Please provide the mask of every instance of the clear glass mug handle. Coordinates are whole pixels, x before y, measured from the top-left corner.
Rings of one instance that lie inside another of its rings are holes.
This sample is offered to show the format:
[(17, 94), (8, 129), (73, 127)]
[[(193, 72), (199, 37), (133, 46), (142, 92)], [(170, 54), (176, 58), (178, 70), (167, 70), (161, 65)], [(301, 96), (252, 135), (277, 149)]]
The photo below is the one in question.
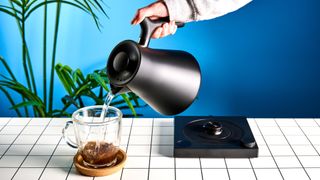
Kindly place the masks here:
[(74, 148), (78, 148), (78, 147), (77, 143), (74, 142), (68, 137), (66, 132), (70, 125), (74, 123), (71, 121), (67, 121), (65, 126), (62, 130), (62, 132), (63, 138), (68, 145)]

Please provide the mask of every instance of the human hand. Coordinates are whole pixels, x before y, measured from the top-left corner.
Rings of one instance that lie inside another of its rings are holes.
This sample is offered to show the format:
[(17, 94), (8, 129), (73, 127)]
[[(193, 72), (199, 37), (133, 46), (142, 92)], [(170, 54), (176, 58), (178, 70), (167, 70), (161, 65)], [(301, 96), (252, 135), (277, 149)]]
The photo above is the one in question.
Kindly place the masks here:
[[(164, 2), (160, 1), (155, 2), (145, 7), (138, 10), (133, 19), (131, 22), (131, 24), (135, 25), (141, 23), (144, 19), (148, 17), (153, 20), (160, 18), (167, 17), (169, 16), (168, 10)], [(163, 23), (162, 26), (157, 28), (154, 32), (152, 36), (152, 38), (161, 38), (175, 33), (177, 29), (177, 24), (176, 26), (175, 21), (171, 21), (167, 23)]]

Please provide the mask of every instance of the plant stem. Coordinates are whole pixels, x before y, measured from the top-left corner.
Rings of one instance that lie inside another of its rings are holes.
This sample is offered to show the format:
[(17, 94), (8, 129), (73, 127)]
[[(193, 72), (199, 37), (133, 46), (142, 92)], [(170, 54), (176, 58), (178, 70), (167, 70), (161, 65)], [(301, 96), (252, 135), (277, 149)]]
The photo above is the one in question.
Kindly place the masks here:
[[(47, 35), (47, 4), (45, 4), (44, 7), (44, 26), (43, 43), (43, 101), (45, 106), (44, 108), (46, 113), (47, 101), (47, 69), (46, 59), (47, 54), (46, 53)], [(48, 0), (44, 0), (45, 2)]]
[[(24, 70), (26, 77), (28, 88), (31, 89), (30, 80), (30, 79), (27, 66), (26, 60), (26, 56), (25, 39), (25, 13), (24, 8), (22, 8), (22, 12), (21, 25), (22, 43), (22, 58)], [(25, 6), (25, 2), (23, 0), (23, 6)], [(27, 114), (26, 114), (27, 116), (29, 115)]]
[[(30, 76), (31, 76), (31, 83), (33, 90), (33, 91), (35, 94), (36, 95), (37, 95), (37, 91), (36, 84), (35, 80), (32, 66), (31, 62), (30, 57), (28, 58), (26, 58), (28, 64)], [(26, 56), (28, 57), (29, 55), (27, 48), (27, 44), (25, 40), (25, 46)]]
[(81, 97), (80, 95), (79, 98), (79, 103), (80, 107), (84, 107), (85, 106)]
[(103, 97), (103, 89), (101, 85), (99, 89), (99, 94), (98, 96), (101, 100)]
[(54, 71), (56, 51), (57, 42), (58, 34), (59, 21), (60, 17), (61, 5), (61, 1), (59, 0), (57, 0), (56, 16), (55, 23), (54, 39), (53, 46), (53, 51), (51, 65), (50, 83), (49, 102), (49, 112), (51, 112), (52, 111), (53, 101), (54, 85), (53, 87), (54, 79)]
[[(31, 60), (29, 52), (25, 38), (25, 28), (24, 30), (17, 19), (16, 19), (22, 38), (24, 45), (25, 51), (25, 55), (24, 55), (28, 64), (29, 70), (28, 68), (28, 73), (30, 73), (31, 81), (32, 82), (30, 82), (30, 77), (28, 82), (32, 84), (31, 85), (35, 94), (37, 94), (37, 90), (35, 81), (34, 76), (33, 70), (31, 62)], [(25, 15), (25, 7), (28, 2), (22, 1), (23, 5), (22, 9), (21, 7), (22, 17), (22, 22), (21, 24), (25, 25), (25, 20), (26, 22)], [(15, 10), (15, 8), (12, 2), (12, 1), (9, 0), (10, 3), (12, 8)], [(14, 13), (17, 16), (16, 10)], [(30, 86), (29, 88), (31, 89)]]
[[(16, 17), (15, 19), (17, 24), (19, 28), (19, 31), (22, 39), (23, 32), (22, 34), (22, 28), (20, 23), (18, 19)], [(17, 14), (15, 10), (15, 8), (11, 0), (7, 0), (9, 1), (11, 6), (14, 10), (14, 13), (17, 17)], [(27, 116), (29, 116), (28, 108), (26, 107), (24, 107), (26, 117)], [(27, 58), (30, 59), (28, 48), (27, 49)], [(24, 103), (25, 101), (25, 99), (22, 95), (22, 99)]]
[[(28, 75), (30, 75), (30, 77), (28, 76), (28, 87), (31, 91), (31, 93), (33, 88), (33, 92), (37, 95), (37, 91), (36, 86), (34, 75), (31, 60), (28, 52), (27, 45), (25, 35), (26, 30), (25, 29), (25, 20), (26, 22), (25, 15), (25, 8), (28, 2), (29, 1), (22, 1), (23, 4), (22, 9), (22, 29), (23, 37), (22, 35), (23, 43), (23, 58), (24, 64), (27, 60), (27, 66), (25, 65), (25, 68), (30, 68), (28, 69), (27, 69)], [(39, 108), (35, 108), (33, 105), (33, 108), (34, 116), (37, 116), (38, 114), (37, 109)], [(30, 78), (31, 76), (31, 83), (32, 89), (30, 86)], [(28, 59), (27, 57), (28, 55)]]

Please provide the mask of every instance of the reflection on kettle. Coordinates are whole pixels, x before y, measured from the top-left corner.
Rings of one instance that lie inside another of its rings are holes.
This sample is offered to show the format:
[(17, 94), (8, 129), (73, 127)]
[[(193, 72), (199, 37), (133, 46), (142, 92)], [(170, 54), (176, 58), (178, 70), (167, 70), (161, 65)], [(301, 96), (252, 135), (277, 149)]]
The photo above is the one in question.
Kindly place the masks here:
[(132, 91), (158, 112), (164, 115), (173, 115), (181, 113), (191, 105), (198, 93), (201, 81), (201, 74), (199, 65), (195, 58), (190, 53), (182, 51), (174, 50), (154, 49), (148, 48), (150, 38), (155, 29), (165, 22), (164, 20), (150, 20), (149, 18), (145, 18), (143, 22), (141, 22), (141, 34), (139, 43), (129, 40), (122, 41), (112, 50), (107, 63), (107, 73), (111, 86), (111, 90), (113, 94), (120, 94)]

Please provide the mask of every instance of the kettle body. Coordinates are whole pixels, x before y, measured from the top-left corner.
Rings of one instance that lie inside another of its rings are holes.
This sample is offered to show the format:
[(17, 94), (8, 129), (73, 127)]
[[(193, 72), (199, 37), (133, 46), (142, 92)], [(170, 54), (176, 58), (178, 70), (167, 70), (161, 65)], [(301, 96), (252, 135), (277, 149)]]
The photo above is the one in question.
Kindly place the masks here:
[(174, 115), (182, 112), (189, 107), (197, 96), (201, 82), (201, 74), (200, 67), (194, 56), (189, 53), (184, 51), (174, 50), (154, 49), (146, 47), (148, 43), (144, 44), (140, 42), (138, 43), (131, 40), (127, 40), (120, 43), (112, 50), (107, 63), (107, 73), (111, 86), (111, 90), (114, 94), (118, 94), (132, 91), (141, 98), (156, 111), (164, 115)]

